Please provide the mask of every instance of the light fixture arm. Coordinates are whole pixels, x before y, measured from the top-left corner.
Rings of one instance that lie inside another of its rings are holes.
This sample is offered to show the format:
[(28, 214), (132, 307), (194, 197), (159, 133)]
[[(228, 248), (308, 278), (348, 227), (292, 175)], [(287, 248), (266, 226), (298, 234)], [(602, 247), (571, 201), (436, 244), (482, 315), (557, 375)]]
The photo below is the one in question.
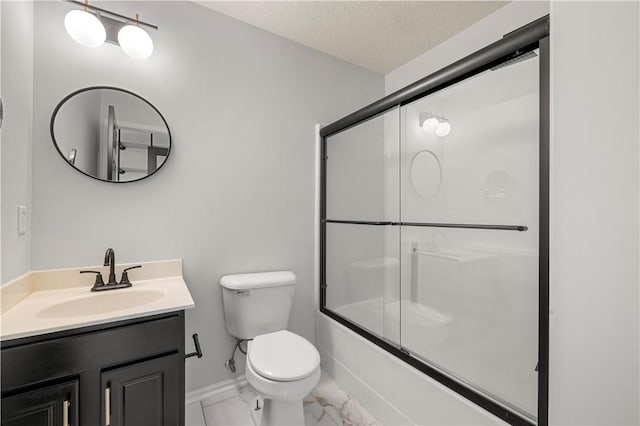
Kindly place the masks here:
[(64, 0), (70, 3), (76, 4), (85, 8), (87, 8), (112, 17), (122, 21), (126, 23), (132, 23), (154, 29), (154, 30), (158, 30), (158, 26), (139, 20), (137, 14), (135, 19), (113, 12), (107, 10), (96, 6), (90, 5), (87, 0), (83, 1), (85, 2), (74, 0)]
[(439, 120), (439, 121), (443, 121), (447, 119), (446, 118), (442, 116), (437, 115), (430, 112), (422, 112), (424, 113), (420, 113), (419, 120), (420, 124), (422, 124), (426, 119), (431, 118), (435, 118)]

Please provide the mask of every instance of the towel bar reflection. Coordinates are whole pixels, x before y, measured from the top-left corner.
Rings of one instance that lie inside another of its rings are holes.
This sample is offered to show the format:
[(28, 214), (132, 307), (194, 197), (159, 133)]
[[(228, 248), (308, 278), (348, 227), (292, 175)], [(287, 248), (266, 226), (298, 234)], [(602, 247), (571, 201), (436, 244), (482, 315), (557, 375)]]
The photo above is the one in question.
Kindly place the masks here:
[(460, 258), (456, 256), (448, 254), (430, 250), (416, 248), (412, 248), (412, 252), (418, 255), (423, 255), (432, 256), (448, 260), (455, 261), (460, 261)]

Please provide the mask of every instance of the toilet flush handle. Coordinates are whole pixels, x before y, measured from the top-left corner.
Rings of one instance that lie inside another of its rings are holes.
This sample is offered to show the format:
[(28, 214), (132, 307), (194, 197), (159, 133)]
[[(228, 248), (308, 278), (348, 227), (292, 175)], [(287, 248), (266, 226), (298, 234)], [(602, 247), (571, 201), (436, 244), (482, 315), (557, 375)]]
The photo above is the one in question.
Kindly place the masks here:
[(239, 290), (235, 292), (236, 294), (236, 295), (240, 296), (245, 297), (249, 296), (251, 292), (248, 290)]

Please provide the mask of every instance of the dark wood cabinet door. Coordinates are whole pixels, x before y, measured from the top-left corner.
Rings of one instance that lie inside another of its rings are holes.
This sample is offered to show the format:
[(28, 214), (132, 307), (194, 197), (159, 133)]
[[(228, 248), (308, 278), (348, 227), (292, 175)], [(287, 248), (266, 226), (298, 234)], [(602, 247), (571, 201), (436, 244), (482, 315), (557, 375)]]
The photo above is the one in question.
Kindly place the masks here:
[(109, 426), (172, 426), (180, 424), (179, 417), (180, 413), (179, 404), (185, 401), (180, 401), (179, 372), (180, 362), (184, 361), (178, 353), (126, 366), (104, 371), (101, 376), (101, 384), (103, 392), (103, 415), (102, 424)]
[(43, 387), (2, 398), (2, 426), (77, 426), (78, 412), (78, 380)]

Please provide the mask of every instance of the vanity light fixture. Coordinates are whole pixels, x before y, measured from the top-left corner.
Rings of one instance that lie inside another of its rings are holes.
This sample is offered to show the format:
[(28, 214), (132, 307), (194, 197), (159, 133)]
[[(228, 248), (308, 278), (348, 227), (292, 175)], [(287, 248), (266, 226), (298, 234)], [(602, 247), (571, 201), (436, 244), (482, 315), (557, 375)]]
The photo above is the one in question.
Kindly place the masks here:
[(65, 16), (65, 27), (72, 38), (81, 45), (89, 47), (98, 47), (106, 41), (120, 46), (126, 54), (135, 59), (146, 59), (152, 54), (154, 46), (151, 37), (141, 26), (157, 30), (158, 27), (149, 23), (140, 21), (138, 13), (132, 18), (91, 5), (87, 1), (82, 2), (74, 0), (66, 0), (67, 2), (83, 6), (84, 10), (72, 10)]
[(433, 133), (440, 137), (445, 137), (449, 135), (451, 131), (451, 125), (448, 119), (431, 113), (421, 113), (420, 116), (420, 124), (422, 128), (425, 133)]
[(93, 48), (101, 46), (105, 42), (106, 36), (106, 31), (104, 26), (96, 14), (88, 11), (88, 0), (85, 0), (85, 5), (84, 10), (73, 10), (67, 13), (64, 20), (65, 28), (67, 32), (75, 41), (84, 46)]
[(131, 57), (138, 59), (146, 59), (153, 53), (153, 41), (146, 31), (138, 26), (139, 17), (136, 13), (136, 25), (126, 25), (121, 28), (118, 33), (118, 42), (125, 53)]
[(451, 131), (451, 127), (450, 122), (446, 119), (440, 121), (435, 131), (435, 134), (440, 137), (445, 137), (449, 135)]
[(424, 132), (429, 133), (433, 133), (438, 127), (440, 122), (437, 118), (432, 116), (432, 117), (427, 118), (423, 121), (422, 126)]

